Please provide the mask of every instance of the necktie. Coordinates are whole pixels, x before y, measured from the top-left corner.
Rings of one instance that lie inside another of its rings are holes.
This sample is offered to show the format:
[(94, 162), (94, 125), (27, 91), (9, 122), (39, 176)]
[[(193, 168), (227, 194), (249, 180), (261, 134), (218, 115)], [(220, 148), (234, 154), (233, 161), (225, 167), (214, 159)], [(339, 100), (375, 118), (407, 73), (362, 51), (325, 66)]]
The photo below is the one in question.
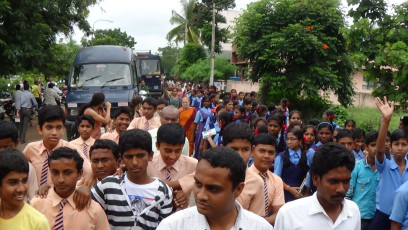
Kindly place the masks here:
[(55, 227), (54, 230), (62, 230), (64, 229), (63, 222), (63, 209), (65, 205), (68, 202), (66, 201), (68, 200), (64, 199), (59, 203), (60, 209), (56, 217), (55, 223)]
[(47, 183), (48, 171), (48, 160), (49, 154), (48, 150), (45, 150), (46, 158), (43, 164), (42, 170), (41, 173), (40, 186)]
[(86, 158), (88, 158), (88, 154), (87, 145), (84, 141), (83, 146), (83, 154), (84, 154)]
[(267, 186), (266, 179), (267, 174), (265, 173), (260, 173), (260, 175), (262, 178), (264, 182), (264, 190), (265, 206), (265, 217), (267, 217), (269, 213), (269, 201), (268, 190)]
[(169, 168), (165, 168), (166, 174), (166, 179), (167, 181), (171, 181), (171, 175), (170, 174), (171, 170)]
[(150, 122), (146, 121), (145, 126), (145, 130), (148, 131), (149, 131), (149, 123)]

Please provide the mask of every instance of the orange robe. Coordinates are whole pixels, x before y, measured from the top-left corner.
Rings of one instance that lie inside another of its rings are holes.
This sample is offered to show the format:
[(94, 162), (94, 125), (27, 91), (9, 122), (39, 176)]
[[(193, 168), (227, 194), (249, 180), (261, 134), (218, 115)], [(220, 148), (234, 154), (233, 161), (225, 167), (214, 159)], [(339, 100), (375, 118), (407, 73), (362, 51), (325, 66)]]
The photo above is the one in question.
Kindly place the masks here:
[(189, 155), (191, 156), (193, 152), (194, 148), (194, 140), (193, 136), (194, 128), (194, 122), (193, 122), (197, 112), (195, 108), (193, 107), (188, 108), (190, 109), (184, 110), (181, 108), (179, 108), (179, 122), (184, 128), (186, 132), (186, 136), (189, 142)]

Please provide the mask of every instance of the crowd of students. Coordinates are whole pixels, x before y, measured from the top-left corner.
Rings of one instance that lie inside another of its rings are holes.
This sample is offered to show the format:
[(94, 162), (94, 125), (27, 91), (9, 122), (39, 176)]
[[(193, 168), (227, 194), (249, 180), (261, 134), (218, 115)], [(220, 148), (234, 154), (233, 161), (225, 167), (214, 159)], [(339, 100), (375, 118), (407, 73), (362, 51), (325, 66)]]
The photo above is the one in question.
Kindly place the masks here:
[[(395, 103), (376, 98), (376, 103), (382, 116), (381, 130), (365, 134), (353, 120), (347, 120), (342, 129), (333, 122), (335, 115), (331, 110), (325, 111), (322, 122), (314, 118), (305, 126), (300, 110), (289, 111), (289, 103), (285, 98), (277, 105), (258, 105), (255, 93), (218, 93), (215, 87), (201, 88), (182, 94), (178, 107), (168, 100), (149, 98), (134, 98), (130, 107), (123, 107), (110, 111), (103, 111), (104, 99), (100, 94), (96, 95), (98, 103), (92, 102), (83, 106), (76, 123), (79, 137), (69, 142), (63, 140), (65, 117), (63, 110), (57, 105), (46, 105), (39, 109), (37, 130), (43, 140), (29, 143), (22, 153), (15, 149), (19, 143), (17, 128), (10, 122), (0, 122), (0, 190), (0, 229), (210, 229), (336, 229), (408, 229), (408, 194), (406, 154), (408, 150), (408, 118), (403, 116), (399, 129), (390, 134), (388, 130)], [(102, 119), (106, 125), (104, 134), (102, 129)], [(189, 201), (192, 192), (195, 202)], [(113, 119), (105, 119), (111, 112)]]

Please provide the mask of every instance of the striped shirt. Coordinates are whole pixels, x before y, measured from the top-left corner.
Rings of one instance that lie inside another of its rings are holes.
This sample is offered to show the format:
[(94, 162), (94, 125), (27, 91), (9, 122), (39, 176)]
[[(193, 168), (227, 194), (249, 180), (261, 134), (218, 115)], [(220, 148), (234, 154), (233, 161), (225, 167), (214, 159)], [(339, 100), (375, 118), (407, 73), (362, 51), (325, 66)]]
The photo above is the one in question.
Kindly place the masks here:
[(93, 199), (99, 203), (105, 211), (112, 230), (124, 230), (130, 229), (143, 230), (156, 229), (158, 225), (161, 221), (172, 213), (173, 207), (172, 199), (173, 199), (171, 188), (158, 178), (153, 178), (160, 182), (154, 202), (150, 206), (146, 208), (138, 215), (133, 212), (130, 204), (131, 204), (127, 193), (125, 189), (124, 180), (125, 175), (121, 178), (110, 176), (97, 183), (91, 190)]

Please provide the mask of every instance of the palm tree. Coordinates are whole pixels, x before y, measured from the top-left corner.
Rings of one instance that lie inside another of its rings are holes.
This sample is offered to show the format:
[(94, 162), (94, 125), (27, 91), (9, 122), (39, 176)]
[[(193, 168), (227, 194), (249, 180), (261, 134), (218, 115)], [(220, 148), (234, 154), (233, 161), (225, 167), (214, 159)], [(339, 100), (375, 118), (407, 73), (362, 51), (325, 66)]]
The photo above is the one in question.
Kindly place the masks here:
[(185, 0), (181, 0), (183, 11), (182, 15), (173, 10), (172, 11), (172, 16), (170, 20), (171, 25), (175, 24), (178, 25), (168, 32), (167, 37), (168, 41), (174, 40), (177, 44), (182, 41), (184, 44), (189, 43), (199, 43), (199, 29), (198, 29), (192, 25), (193, 11), (196, 5), (196, 0)]

